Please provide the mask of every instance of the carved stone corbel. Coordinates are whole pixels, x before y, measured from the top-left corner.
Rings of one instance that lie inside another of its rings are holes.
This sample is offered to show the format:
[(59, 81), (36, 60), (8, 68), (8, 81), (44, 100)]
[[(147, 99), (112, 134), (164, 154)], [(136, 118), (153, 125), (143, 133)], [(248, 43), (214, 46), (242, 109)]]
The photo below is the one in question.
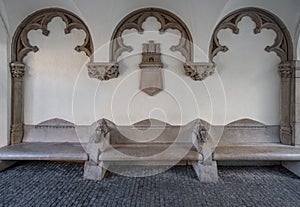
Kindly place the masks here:
[(10, 65), (10, 69), (12, 80), (12, 87), (11, 85), (12, 93), (12, 109), (11, 107), (12, 112), (11, 119), (12, 119), (11, 124), (11, 129), (10, 133), (11, 141), (10, 139), (11, 144), (17, 144), (21, 142), (23, 137), (23, 109), (22, 105), (23, 99), (23, 83), (25, 71), (25, 65), (22, 63), (16, 62), (12, 62)]
[(111, 62), (107, 63), (93, 62), (87, 64), (88, 70), (88, 74), (90, 78), (95, 78), (101, 80), (107, 80), (115, 78), (117, 78), (119, 74), (119, 70), (118, 69), (119, 67), (117, 63), (113, 63)]
[(194, 80), (197, 81), (201, 81), (203, 80), (214, 73), (215, 71), (215, 64), (210, 62), (209, 63), (197, 62), (187, 62), (189, 63), (184, 63), (184, 66), (185, 74), (190, 77)]

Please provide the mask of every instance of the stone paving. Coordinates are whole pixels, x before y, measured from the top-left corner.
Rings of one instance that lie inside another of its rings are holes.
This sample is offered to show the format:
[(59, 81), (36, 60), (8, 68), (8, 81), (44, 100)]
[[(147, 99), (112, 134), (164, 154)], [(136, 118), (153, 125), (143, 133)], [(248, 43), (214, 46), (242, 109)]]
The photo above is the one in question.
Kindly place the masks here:
[(166, 206), (170, 207), (183, 206), (193, 207), (200, 206), (276, 206), (284, 207), (291, 206), (300, 207), (300, 180), (295, 176), (280, 166), (267, 167), (219, 167), (220, 180), (216, 183), (204, 184), (199, 182), (192, 168), (190, 167), (174, 167), (167, 171), (157, 175), (146, 177), (129, 177), (121, 176), (109, 173), (103, 181), (83, 180), (83, 163), (49, 162), (25, 162), (19, 163), (14, 167), (0, 173), (0, 206), (23, 206), (99, 206), (103, 207), (108, 206), (150, 206)]

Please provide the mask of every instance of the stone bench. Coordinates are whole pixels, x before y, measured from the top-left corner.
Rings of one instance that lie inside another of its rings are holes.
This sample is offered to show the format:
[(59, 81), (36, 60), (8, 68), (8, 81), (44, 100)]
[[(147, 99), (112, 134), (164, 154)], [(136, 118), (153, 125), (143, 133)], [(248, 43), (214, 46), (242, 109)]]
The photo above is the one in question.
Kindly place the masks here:
[[(206, 129), (211, 128), (210, 132), (216, 130), (217, 126), (211, 126), (207, 123), (198, 119), (193, 121), (186, 125), (180, 126), (173, 126), (160, 121), (151, 119), (140, 122), (131, 126), (117, 126), (113, 123), (104, 119), (98, 121), (91, 126), (77, 126), (64, 120), (52, 119), (37, 125), (29, 126), (25, 126), (25, 135), (22, 143), (8, 146), (0, 148), (0, 171), (8, 167), (18, 160), (43, 160), (66, 161), (81, 161), (85, 162), (85, 170), (84, 177), (92, 179), (102, 179), (107, 168), (116, 165), (139, 165), (162, 166), (185, 165), (192, 165), (200, 179), (203, 182), (213, 181), (217, 179), (217, 170), (216, 161), (220, 162), (227, 161), (246, 161), (244, 163), (250, 161), (275, 161), (300, 176), (300, 146), (293, 146), (276, 143), (276, 134), (277, 128), (272, 126), (267, 128), (260, 124), (247, 120), (247, 127), (242, 129), (240, 121), (224, 129), (221, 140), (217, 143), (211, 144), (213, 133), (209, 135)], [(250, 139), (257, 142), (245, 142)], [(270, 141), (267, 143), (263, 143), (264, 140)], [(260, 137), (257, 135), (261, 135), (269, 137)], [(245, 119), (241, 124), (245, 125)]]
[(103, 119), (98, 121), (94, 133), (91, 137), (86, 149), (89, 155), (89, 160), (85, 163), (84, 177), (88, 179), (100, 180), (103, 179), (106, 170), (115, 165), (172, 166), (179, 164), (192, 165), (201, 182), (209, 182), (218, 180), (216, 162), (211, 159), (211, 149), (209, 143), (209, 136), (204, 122), (200, 120), (196, 120), (184, 126), (173, 126), (157, 120), (149, 119), (135, 124), (131, 126), (118, 126), (107, 120)]
[(300, 146), (295, 146), (285, 145), (278, 143), (248, 143), (248, 144), (245, 143), (241, 144), (234, 144), (222, 146), (218, 146), (215, 151), (213, 155), (213, 159), (218, 161), (225, 160), (254, 161), (252, 160), (263, 161), (300, 161)]
[(23, 142), (23, 143), (12, 145), (5, 146), (0, 149), (0, 160), (43, 160), (64, 161), (84, 161), (88, 160), (88, 156), (84, 149), (80, 143), (68, 143), (46, 142)]

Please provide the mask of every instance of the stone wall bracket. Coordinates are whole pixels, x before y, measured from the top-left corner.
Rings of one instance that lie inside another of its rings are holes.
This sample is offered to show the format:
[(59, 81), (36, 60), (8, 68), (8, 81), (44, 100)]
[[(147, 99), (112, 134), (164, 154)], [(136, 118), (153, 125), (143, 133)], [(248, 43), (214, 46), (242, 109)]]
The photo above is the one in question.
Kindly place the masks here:
[(190, 77), (194, 80), (197, 81), (201, 81), (205, 79), (209, 76), (212, 75), (215, 71), (215, 64), (211, 62), (188, 62), (183, 64), (184, 68), (185, 74)]
[(95, 78), (101, 80), (109, 80), (115, 78), (117, 78), (119, 75), (119, 67), (118, 63), (110, 62), (91, 62), (87, 64), (88, 70), (88, 74), (90, 78)]

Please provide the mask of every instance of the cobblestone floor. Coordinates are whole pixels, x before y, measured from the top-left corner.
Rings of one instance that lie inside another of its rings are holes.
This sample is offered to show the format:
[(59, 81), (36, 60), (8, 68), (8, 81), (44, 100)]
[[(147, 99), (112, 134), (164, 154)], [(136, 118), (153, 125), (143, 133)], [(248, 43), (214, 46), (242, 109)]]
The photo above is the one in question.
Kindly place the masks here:
[(300, 179), (281, 167), (219, 167), (219, 174), (220, 178), (217, 183), (205, 184), (199, 182), (192, 168), (188, 167), (175, 167), (163, 173), (154, 176), (137, 178), (127, 177), (110, 174), (102, 181), (92, 181), (83, 179), (83, 164), (79, 163), (43, 162), (23, 162), (10, 169), (0, 173), (0, 206), (76, 206), (149, 206), (168, 206), (172, 207), (181, 206), (189, 206), (193, 207), (200, 206), (276, 206), (284, 207), (291, 206), (300, 207)]

